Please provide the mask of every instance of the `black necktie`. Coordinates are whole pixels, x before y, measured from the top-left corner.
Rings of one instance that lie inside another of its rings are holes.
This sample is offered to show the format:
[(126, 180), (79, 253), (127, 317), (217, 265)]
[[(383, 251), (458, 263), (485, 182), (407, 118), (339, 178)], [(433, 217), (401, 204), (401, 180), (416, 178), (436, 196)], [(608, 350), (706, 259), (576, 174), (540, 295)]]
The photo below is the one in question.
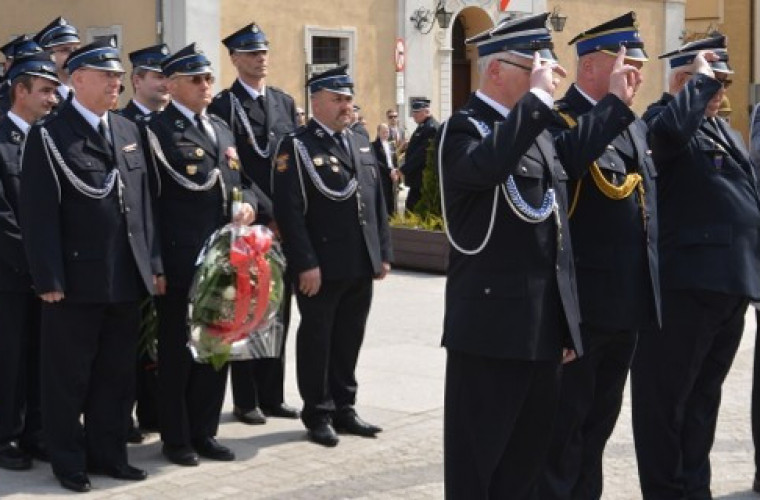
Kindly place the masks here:
[(98, 131), (101, 136), (106, 142), (109, 146), (112, 145), (112, 141), (110, 135), (108, 127), (106, 123), (105, 119), (100, 119), (98, 125)]
[(201, 115), (200, 114), (196, 114), (195, 116), (196, 124), (199, 130), (213, 143), (215, 143), (214, 139), (211, 135), (205, 124)]
[(333, 136), (335, 140), (341, 149), (344, 153), (348, 154), (348, 150), (344, 142), (342, 132), (334, 132)]

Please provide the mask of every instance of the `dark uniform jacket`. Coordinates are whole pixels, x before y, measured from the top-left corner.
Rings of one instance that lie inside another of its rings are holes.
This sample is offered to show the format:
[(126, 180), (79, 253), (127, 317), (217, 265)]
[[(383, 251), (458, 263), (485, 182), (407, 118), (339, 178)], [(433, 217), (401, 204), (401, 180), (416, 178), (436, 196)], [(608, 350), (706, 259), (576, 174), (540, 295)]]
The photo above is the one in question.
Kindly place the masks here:
[(11, 108), (10, 95), (10, 84), (8, 80), (2, 80), (0, 83), (0, 118), (4, 117)]
[(422, 187), (423, 174), (427, 159), (427, 152), (430, 142), (434, 140), (440, 124), (431, 116), (417, 126), (408, 143), (404, 161), (401, 170), (404, 175), (404, 181), (407, 186), (414, 187)]
[[(219, 167), (224, 183), (224, 195), (218, 181), (207, 191), (192, 191), (182, 186), (170, 176), (159, 155), (155, 154), (156, 196), (156, 208), (165, 274), (168, 286), (177, 289), (189, 288), (194, 275), (196, 259), (206, 240), (213, 232), (231, 220), (232, 187), (241, 187), (240, 164), (236, 157), (234, 139), (227, 125), (216, 116), (208, 115), (216, 136), (217, 145), (191, 121), (186, 118), (172, 103), (163, 111), (150, 120), (149, 128), (155, 135), (169, 167), (188, 180), (199, 185), (205, 184), (212, 170)], [(256, 198), (250, 190), (243, 189), (244, 201), (256, 206)]]
[(643, 118), (649, 125), (651, 146), (658, 173), (658, 190), (660, 241), (660, 266), (663, 289), (707, 290), (759, 299), (760, 295), (760, 201), (758, 195), (756, 175), (740, 136), (723, 121), (717, 120), (718, 131), (704, 116), (707, 104), (720, 88), (720, 82), (703, 75), (695, 75), (675, 97), (667, 93), (647, 110)]
[(19, 292), (31, 290), (31, 279), (28, 273), (28, 267), (22, 241), (19, 223), (19, 201), (21, 174), (21, 148), (24, 138), (24, 134), (11, 119), (6, 116), (0, 120), (0, 292)]
[[(152, 275), (162, 273), (160, 257), (155, 244), (147, 171), (141, 138), (137, 128), (133, 123), (114, 113), (109, 113), (110, 130), (113, 140), (113, 147), (91, 127), (80, 113), (69, 102), (31, 128), (25, 144), (22, 165), (21, 215), (23, 237), (35, 288), (39, 294), (61, 290), (69, 301), (103, 303), (137, 300), (147, 291), (153, 292)], [(117, 186), (104, 199), (94, 199), (81, 193), (67, 177), (43, 142), (41, 132), (43, 127), (50, 135), (67, 166), (79, 180), (94, 188), (102, 188), (110, 171), (117, 167), (123, 184), (120, 202)]]
[[(569, 215), (582, 318), (584, 324), (616, 330), (636, 330), (660, 319), (660, 298), (657, 247), (657, 221), (656, 172), (647, 143), (647, 128), (643, 120), (637, 119), (624, 132), (613, 139), (595, 162), (607, 180), (618, 186), (623, 183), (627, 174), (637, 173), (643, 178), (645, 208), (642, 215), (640, 192), (636, 190), (626, 198), (616, 201), (603, 194), (589, 174), (568, 184), (569, 200), (575, 200), (575, 210)], [(562, 100), (555, 102), (555, 108), (576, 122), (579, 116), (592, 110), (593, 105), (572, 85)], [(568, 123), (560, 115), (557, 125), (557, 132), (568, 129)], [(578, 158), (562, 158), (565, 166)], [(582, 170), (584, 165), (577, 165), (572, 170)]]
[[(231, 87), (219, 93), (208, 108), (208, 112), (215, 114), (224, 120), (233, 131), (245, 174), (271, 199), (271, 179), (272, 159), (279, 141), (287, 134), (293, 132), (296, 128), (295, 104), (292, 97), (276, 87), (266, 86), (265, 97), (265, 113), (261, 113), (261, 109), (237, 78)], [(270, 155), (266, 158), (260, 157), (249, 141), (248, 134), (238, 114), (233, 112), (231, 93), (237, 97), (246, 113), (259, 148), (263, 151), (269, 145)], [(265, 211), (271, 215), (271, 204)]]
[[(447, 278), (443, 345), (450, 349), (493, 358), (539, 360), (559, 360), (562, 346), (573, 348), (582, 354), (579, 329), (580, 318), (567, 217), (567, 176), (579, 177), (604, 148), (634, 117), (628, 107), (614, 96), (608, 96), (591, 112), (582, 118), (576, 128), (555, 138), (546, 130), (553, 120), (553, 111), (532, 93), (527, 93), (513, 108), (506, 119), (476, 95), (444, 125), (439, 141), (443, 162), (441, 173), (448, 226), (452, 239), (464, 250), (472, 251), (480, 247), (488, 235), (495, 195), (497, 202), (492, 231), (482, 250), (471, 256), (452, 248)], [(523, 199), (532, 207), (540, 207), (548, 187), (555, 189), (561, 222), (559, 231), (554, 215), (537, 224), (525, 222), (516, 215), (507, 203), (502, 187), (511, 175)], [(578, 161), (563, 169), (560, 158), (577, 157)]]
[(130, 100), (128, 104), (125, 107), (118, 111), (118, 113), (131, 121), (139, 124), (145, 121), (149, 121), (151, 119), (145, 117), (151, 117), (153, 113), (146, 114), (135, 104), (133, 100)]
[[(390, 262), (392, 257), (387, 217), (374, 155), (369, 142), (364, 136), (346, 130), (349, 151), (347, 155), (333, 138), (313, 119), (308, 124), (283, 140), (276, 156), (274, 174), (274, 204), (276, 219), (282, 235), (285, 253), (294, 276), (303, 271), (319, 267), (323, 279), (332, 280), (349, 279), (376, 275), (382, 272), (382, 262)], [(353, 178), (359, 185), (355, 193), (343, 201), (334, 201), (317, 189), (304, 161), (293, 145), (296, 140), (304, 145), (319, 181), (329, 190), (342, 191)]]

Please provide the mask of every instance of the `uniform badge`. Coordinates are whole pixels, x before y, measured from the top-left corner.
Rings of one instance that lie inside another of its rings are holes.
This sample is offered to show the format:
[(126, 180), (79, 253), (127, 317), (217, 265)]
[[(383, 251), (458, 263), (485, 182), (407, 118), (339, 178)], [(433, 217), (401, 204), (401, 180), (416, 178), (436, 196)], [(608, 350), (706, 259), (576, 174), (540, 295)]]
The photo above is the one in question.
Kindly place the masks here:
[(360, 147), (360, 152), (364, 153), (368, 153), (370, 152), (370, 148), (368, 147)]
[(13, 130), (15, 131), (12, 131), (10, 137), (12, 142), (16, 144), (20, 144), (22, 139), (21, 134), (17, 131)]
[(320, 167), (324, 165), (324, 161), (322, 157), (316, 157), (312, 159), (315, 166)]
[(322, 138), (326, 135), (325, 134), (322, 128), (317, 128), (314, 133), (317, 137)]
[(194, 176), (197, 172), (198, 168), (197, 165), (192, 164), (186, 166), (186, 171), (187, 175)]
[(276, 157), (275, 164), (277, 171), (281, 173), (287, 171), (288, 167), (289, 154), (283, 153)]
[(181, 130), (184, 130), (185, 126), (185, 122), (183, 120), (179, 119), (178, 118), (175, 122), (175, 127)]
[(331, 168), (331, 169), (334, 173), (338, 173), (340, 169), (339, 168), (337, 165), (333, 165)]
[(126, 153), (127, 152), (132, 152), (136, 150), (137, 149), (137, 145), (136, 143), (132, 143), (127, 145), (122, 148), (122, 151)]
[(329, 159), (332, 164), (338, 164), (338, 159), (334, 156), (330, 156)]
[(204, 152), (202, 148), (197, 148), (195, 151), (195, 155), (196, 157), (201, 158), (204, 156)]

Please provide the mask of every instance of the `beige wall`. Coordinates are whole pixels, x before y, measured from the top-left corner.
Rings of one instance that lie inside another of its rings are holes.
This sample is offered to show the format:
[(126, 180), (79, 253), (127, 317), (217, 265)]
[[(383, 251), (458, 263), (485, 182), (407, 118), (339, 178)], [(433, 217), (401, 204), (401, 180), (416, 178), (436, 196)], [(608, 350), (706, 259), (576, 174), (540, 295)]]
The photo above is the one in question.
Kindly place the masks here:
[[(223, 38), (254, 20), (265, 32), (270, 42), (270, 69), (268, 83), (281, 88), (293, 96), (298, 105), (304, 106), (305, 62), (305, 25), (328, 29), (356, 28), (357, 37), (355, 59), (356, 67), (352, 69), (356, 87), (356, 102), (361, 105), (363, 114), (367, 119), (370, 136), (374, 138), (376, 125), (385, 119), (385, 110), (394, 105), (395, 101), (396, 76), (393, 61), (393, 53), (396, 34), (396, 2), (392, 0), (337, 0), (330, 2), (295, 2), (284, 8), (282, 0), (221, 0), (221, 32)], [(235, 79), (235, 71), (223, 49), (221, 73), (221, 86), (228, 86)]]
[(644, 81), (637, 95), (633, 108), (639, 114), (643, 113), (649, 105), (661, 97), (663, 90), (663, 65), (656, 57), (664, 51), (663, 42), (665, 30), (664, 24), (664, 6), (662, 0), (640, 0), (634, 3), (585, 0), (553, 0), (548, 3), (547, 10), (551, 11), (555, 6), (559, 6), (562, 14), (568, 16), (564, 31), (553, 34), (555, 50), (562, 64), (568, 71), (568, 78), (563, 82), (558, 95), (562, 95), (575, 78), (576, 55), (575, 46), (569, 46), (568, 42), (581, 32), (634, 9), (636, 13), (641, 36), (645, 44), (645, 48), (650, 60), (643, 66), (642, 73)]
[[(63, 1), (41, 0), (24, 0), (13, 7), (4, 9), (4, 15), (0, 17), (0, 38), (3, 44), (13, 35), (37, 32), (57, 17), (61, 15), (78, 28), (82, 42), (86, 42), (87, 28), (117, 25), (122, 26), (121, 55), (126, 67), (129, 67), (127, 54), (134, 50), (157, 43), (156, 24), (156, 0), (67, 0)], [(131, 95), (131, 87), (125, 80), (126, 91), (121, 97), (121, 105), (125, 104)]]

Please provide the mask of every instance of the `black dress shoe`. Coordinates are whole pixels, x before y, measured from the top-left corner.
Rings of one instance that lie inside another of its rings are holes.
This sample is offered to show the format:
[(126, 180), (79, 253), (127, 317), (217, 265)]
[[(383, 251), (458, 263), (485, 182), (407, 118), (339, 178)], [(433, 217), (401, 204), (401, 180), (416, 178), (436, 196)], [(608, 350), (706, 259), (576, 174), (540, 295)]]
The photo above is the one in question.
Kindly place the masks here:
[(83, 472), (76, 472), (78, 473), (56, 475), (62, 487), (73, 491), (82, 493), (91, 491), (91, 484), (88, 476)]
[(132, 466), (128, 464), (123, 464), (112, 469), (109, 473), (110, 476), (116, 479), (134, 481), (141, 481), (147, 479), (148, 475), (146, 471)]
[(760, 479), (756, 478), (755, 478), (753, 482), (752, 489), (754, 492), (759, 493), (760, 493)]
[(348, 413), (346, 414), (338, 415), (333, 419), (334, 427), (338, 432), (356, 435), (364, 437), (375, 437), (376, 434), (382, 431), (381, 427), (365, 422), (354, 413)]
[(137, 468), (125, 463), (117, 466), (109, 467), (103, 467), (93, 466), (88, 468), (90, 473), (95, 474), (106, 475), (116, 479), (134, 481), (141, 481), (147, 479), (148, 475), (146, 471)]
[(262, 410), (265, 416), (272, 417), (285, 418), (296, 419), (300, 417), (300, 412), (295, 408), (286, 404), (287, 403), (282, 403), (276, 406), (268, 407), (262, 407)]
[(339, 443), (339, 438), (331, 425), (325, 422), (326, 423), (319, 423), (308, 429), (308, 438), (315, 443), (328, 447), (334, 447)]
[(266, 418), (262, 411), (257, 407), (251, 410), (243, 410), (237, 407), (234, 407), (233, 414), (237, 420), (243, 423), (251, 425), (260, 425), (266, 423)]
[(228, 448), (220, 444), (211, 436), (200, 441), (194, 441), (193, 446), (197, 453), (202, 457), (220, 461), (233, 461), (235, 457), (234, 453)]
[(26, 470), (31, 468), (32, 464), (31, 458), (27, 453), (20, 449), (14, 444), (8, 443), (10, 444), (0, 445), (0, 467), (9, 470)]
[(193, 449), (188, 446), (180, 445), (172, 445), (164, 443), (162, 447), (162, 453), (169, 461), (178, 465), (187, 466), (197, 466), (199, 463), (199, 456)]

